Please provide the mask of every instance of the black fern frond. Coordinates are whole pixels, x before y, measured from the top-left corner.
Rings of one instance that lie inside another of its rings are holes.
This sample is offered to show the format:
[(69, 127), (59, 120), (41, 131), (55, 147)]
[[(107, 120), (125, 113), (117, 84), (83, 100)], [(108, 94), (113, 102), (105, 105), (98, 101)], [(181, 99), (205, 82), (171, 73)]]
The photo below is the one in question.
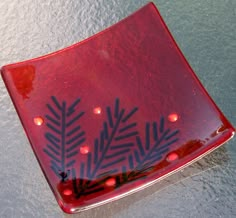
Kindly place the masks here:
[(87, 164), (86, 177), (88, 180), (84, 185), (84, 187), (79, 191), (81, 195), (87, 191), (90, 186), (91, 181), (95, 179), (102, 178), (100, 177), (107, 179), (106, 174), (110, 168), (113, 168), (112, 173), (118, 172), (117, 164), (122, 163), (127, 157), (127, 155), (135, 145), (135, 137), (138, 133), (135, 129), (137, 123), (130, 120), (138, 109), (137, 106), (130, 111), (126, 112), (126, 110), (120, 107), (120, 102), (118, 98), (115, 101), (115, 105), (113, 109), (111, 107), (107, 107), (106, 110), (107, 120), (103, 122), (103, 127), (99, 137), (94, 140), (94, 152), (88, 154)]
[(47, 107), (49, 112), (45, 115), (46, 123), (48, 130), (45, 134), (45, 138), (47, 142), (43, 150), (50, 160), (50, 166), (55, 175), (63, 182), (71, 178), (75, 198), (101, 192), (109, 186), (117, 188), (125, 184), (133, 182), (137, 180), (144, 179), (152, 172), (157, 169), (157, 164), (168, 154), (171, 145), (177, 142), (179, 130), (172, 130), (166, 127), (165, 118), (161, 117), (159, 123), (155, 122), (151, 123), (147, 122), (145, 126), (144, 135), (142, 139), (136, 129), (138, 123), (132, 118), (138, 110), (137, 106), (128, 111), (124, 108), (120, 107), (120, 101), (117, 97), (113, 108), (109, 106), (105, 109), (107, 118), (102, 124), (102, 127), (98, 137), (94, 141), (92, 152), (87, 152), (87, 161), (83, 161), (79, 163), (78, 170), (75, 166), (79, 148), (85, 141), (85, 133), (79, 124), (79, 121), (85, 112), (78, 112), (77, 107), (80, 102), (79, 98), (74, 101), (71, 105), (67, 105), (66, 101), (60, 102), (52, 95), (51, 102)]
[[(135, 152), (136, 152), (136, 156), (139, 160), (137, 165), (136, 168), (140, 169), (147, 164), (150, 166), (162, 158), (164, 154), (168, 152), (170, 146), (174, 143), (178, 141), (178, 138), (176, 137), (179, 132), (179, 130), (177, 130), (171, 131), (169, 128), (167, 129), (164, 128), (164, 119), (162, 116), (160, 120), (160, 126), (158, 130), (158, 126), (156, 122), (155, 121), (152, 125), (149, 123), (146, 124), (145, 135), (145, 140), (144, 144), (143, 142), (139, 136), (136, 137), (136, 140), (138, 147)], [(151, 132), (151, 126), (152, 128), (152, 135)]]
[(76, 106), (79, 104), (80, 100), (79, 98), (73, 102), (70, 106), (67, 106), (66, 102), (59, 103), (55, 96), (51, 96), (52, 102), (51, 104), (47, 104), (47, 108), (49, 109), (49, 114), (46, 115), (46, 125), (48, 128), (48, 132), (46, 132), (45, 137), (48, 142), (46, 146), (43, 150), (51, 159), (51, 168), (56, 175), (63, 181), (67, 180), (70, 174), (70, 168), (74, 165), (76, 161), (75, 157), (78, 153), (78, 148), (85, 140), (85, 132), (81, 130), (81, 127), (77, 124), (79, 119), (83, 116), (84, 112), (76, 113)]
[(114, 111), (111, 107), (106, 107), (107, 117), (107, 121), (104, 122), (102, 131), (100, 133), (100, 138), (95, 139), (94, 146), (95, 150), (94, 154), (89, 154), (87, 165), (87, 177), (92, 179), (97, 176), (98, 172), (102, 174), (102, 171), (106, 171), (108, 167), (112, 167), (118, 163), (120, 163), (126, 159), (126, 155), (131, 149), (134, 145), (132, 138), (136, 136), (139, 133), (134, 129), (138, 123), (130, 121), (132, 117), (138, 109), (137, 107), (133, 108), (130, 112), (126, 113), (125, 109), (120, 107), (120, 103), (118, 97), (115, 101)]
[[(76, 174), (76, 171), (73, 167), (72, 169), (72, 184), (74, 193), (76, 198), (80, 198), (81, 196), (85, 196), (91, 194), (104, 190), (104, 186), (101, 186), (109, 176), (108, 175), (105, 179), (103, 178), (97, 181), (91, 181), (83, 179), (84, 177), (84, 170), (82, 169), (80, 169), (80, 174), (79, 179)], [(82, 163), (81, 168), (84, 168), (83, 164)]]
[(159, 127), (157, 122), (152, 123), (146, 123), (145, 134), (145, 139), (143, 140), (138, 136), (136, 136), (136, 140), (137, 148), (134, 150), (133, 155), (129, 155), (128, 159), (129, 163), (129, 172), (125, 171), (123, 172), (123, 176), (116, 178), (117, 182), (117, 187), (121, 186), (122, 184), (130, 182), (146, 176), (149, 171), (153, 170), (156, 163), (160, 161), (163, 157), (168, 152), (171, 145), (178, 141), (177, 135), (180, 131), (178, 130), (171, 131), (170, 129), (165, 129), (164, 117), (161, 117)]
[(134, 171), (127, 171), (126, 167), (124, 165), (122, 168), (122, 173), (121, 175), (117, 175), (115, 178), (116, 180), (116, 184), (115, 188), (118, 188), (125, 184), (134, 182), (138, 180), (146, 178), (147, 176), (148, 175), (144, 174), (152, 169), (146, 169), (146, 170), (139, 173), (138, 173)]

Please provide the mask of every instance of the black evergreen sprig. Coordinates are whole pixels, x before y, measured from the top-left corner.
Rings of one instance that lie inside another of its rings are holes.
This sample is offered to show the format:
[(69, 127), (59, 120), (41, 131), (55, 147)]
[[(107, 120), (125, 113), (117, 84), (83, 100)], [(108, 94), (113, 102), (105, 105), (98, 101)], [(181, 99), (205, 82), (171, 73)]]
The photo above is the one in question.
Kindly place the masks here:
[(78, 148), (85, 140), (85, 133), (77, 123), (80, 118), (84, 115), (85, 112), (75, 113), (75, 107), (79, 104), (80, 100), (79, 98), (72, 103), (68, 108), (65, 101), (60, 104), (56, 98), (57, 97), (51, 96), (52, 104), (47, 104), (47, 109), (48, 107), (50, 113), (45, 116), (47, 120), (46, 124), (50, 131), (46, 132), (45, 137), (48, 142), (44, 151), (51, 159), (51, 168), (56, 175), (63, 181), (67, 180), (70, 174), (72, 168), (76, 161), (75, 157), (78, 153)]
[(110, 177), (108, 176), (103, 178), (99, 180), (94, 181), (86, 179), (85, 180), (84, 169), (85, 167), (83, 163), (80, 166), (80, 174), (78, 178), (77, 176), (76, 169), (72, 168), (72, 184), (74, 193), (76, 198), (77, 198), (98, 192), (104, 190), (104, 185), (101, 185)]
[[(124, 108), (120, 109), (120, 102), (118, 98), (115, 101), (114, 111), (109, 105), (106, 109), (107, 121), (104, 121), (102, 130), (99, 137), (95, 139), (94, 144), (94, 152), (88, 154), (88, 157), (86, 167), (86, 173), (85, 171), (85, 164), (82, 163), (82, 167), (81, 171), (83, 172), (82, 178), (84, 178), (85, 173), (88, 179), (87, 182), (80, 181), (80, 185), (73, 187), (79, 191), (77, 191), (79, 196), (82, 195), (90, 189), (93, 189), (97, 185), (101, 184), (105, 179), (109, 178), (105, 175), (110, 175), (115, 173), (119, 171), (118, 167), (116, 167), (118, 163), (122, 163), (126, 158), (131, 149), (135, 144), (133, 139), (138, 133), (135, 129), (137, 123), (130, 120), (139, 108), (135, 107), (127, 113)], [(100, 180), (96, 184), (92, 184), (92, 188), (90, 185), (94, 179)], [(107, 169), (113, 167), (112, 171)], [(98, 191), (101, 187), (98, 187)]]
[(93, 151), (87, 154), (87, 161), (81, 162), (78, 168), (75, 165), (79, 147), (85, 140), (85, 132), (81, 130), (81, 127), (78, 122), (85, 112), (77, 112), (77, 106), (81, 100), (78, 97), (71, 105), (67, 106), (66, 102), (59, 103), (55, 96), (51, 96), (52, 103), (47, 105), (49, 112), (45, 117), (48, 130), (45, 134), (47, 144), (43, 150), (50, 159), (51, 168), (61, 181), (63, 182), (71, 178), (74, 193), (77, 198), (105, 190), (104, 183), (109, 180), (112, 176), (116, 179), (115, 187), (117, 188), (123, 185), (146, 177), (150, 171), (153, 171), (156, 165), (168, 152), (171, 145), (178, 141), (177, 136), (180, 130), (171, 130), (165, 127), (165, 122), (164, 117), (161, 117), (159, 124), (156, 122), (151, 123), (147, 122), (145, 128), (145, 135), (143, 140), (140, 136), (136, 129), (137, 122), (131, 120), (139, 108), (135, 107), (127, 112), (124, 108), (120, 108), (120, 100), (117, 98), (113, 107), (107, 106), (106, 113), (107, 118), (103, 123), (99, 136), (94, 140)]
[[(129, 113), (125, 113), (125, 109), (119, 109), (119, 99), (117, 98), (115, 102), (115, 109), (113, 113), (111, 107), (106, 107), (107, 116), (107, 120), (103, 124), (103, 129), (100, 133), (100, 138), (95, 139), (94, 146), (94, 153), (89, 153), (87, 163), (87, 178), (94, 179), (97, 175), (99, 178), (98, 172), (103, 173), (107, 170), (107, 168), (115, 165), (125, 160), (126, 156), (125, 156), (135, 144), (131, 138), (135, 136), (139, 133), (134, 129), (138, 123), (134, 122), (130, 122), (131, 117), (133, 116), (138, 109), (137, 107), (133, 108)], [(127, 142), (127, 139), (131, 139), (131, 141)], [(113, 173), (119, 169), (114, 169)]]
[(159, 127), (157, 122), (150, 123), (146, 123), (145, 134), (145, 141), (143, 142), (140, 137), (141, 136), (136, 136), (137, 149), (134, 150), (134, 153), (128, 156), (129, 163), (129, 167), (128, 171), (124, 165), (122, 171), (122, 176), (117, 176), (116, 178), (117, 184), (117, 188), (125, 183), (131, 182), (135, 180), (140, 179), (146, 176), (149, 171), (153, 170), (155, 164), (162, 159), (163, 155), (169, 151), (170, 146), (174, 143), (178, 141), (177, 135), (180, 131), (178, 130), (171, 131), (169, 128), (165, 130), (164, 121), (164, 117), (161, 117)]

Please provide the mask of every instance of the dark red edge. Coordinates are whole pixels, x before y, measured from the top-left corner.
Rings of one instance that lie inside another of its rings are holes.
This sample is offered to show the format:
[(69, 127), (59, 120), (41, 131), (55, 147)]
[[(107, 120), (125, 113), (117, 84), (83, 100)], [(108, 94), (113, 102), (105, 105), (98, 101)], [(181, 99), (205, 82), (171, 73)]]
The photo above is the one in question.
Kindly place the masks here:
[[(12, 96), (11, 91), (6, 84), (7, 84), (5, 80), (4, 71), (4, 69), (0, 69), (1, 73), (1, 75), (2, 77), (8, 92), (9, 92), (10, 97), (16, 111), (22, 125), (24, 131), (30, 143), (31, 148), (33, 151), (34, 155), (36, 158), (41, 170), (43, 173), (44, 177), (45, 177), (48, 184), (49, 184), (50, 188), (55, 196), (57, 196), (59, 200), (60, 197), (54, 190), (48, 178), (43, 169), (39, 159), (34, 148), (32, 144), (33, 144), (28, 136), (27, 130), (26, 129), (21, 118), (20, 113), (17, 108), (14, 100)], [(64, 212), (69, 213), (71, 212), (66, 211), (64, 207), (60, 203), (57, 199), (56, 197), (55, 198), (56, 198), (56, 200)], [(21, 63), (23, 63), (22, 61)]]
[[(178, 45), (157, 8), (153, 2), (149, 2), (149, 3), (145, 5), (139, 9), (135, 12), (113, 25), (98, 33), (70, 46), (54, 52), (38, 57), (32, 59), (10, 64), (4, 66), (0, 69), (2, 77), (13, 104), (22, 124), (24, 130), (30, 143), (35, 156), (46, 179), (51, 189), (55, 196), (57, 196), (56, 200), (63, 211), (70, 214), (76, 213), (79, 208), (70, 208), (76, 210), (76, 212), (69, 210), (59, 201), (60, 197), (54, 190), (43, 169), (38, 158), (30, 140), (27, 131), (24, 126), (19, 112), (13, 99), (11, 91), (8, 87), (6, 82), (5, 73), (5, 68), (21, 64), (26, 63), (32, 62), (37, 60), (47, 58), (50, 56), (55, 55), (62, 52), (66, 52), (68, 50), (87, 42), (87, 41), (92, 39), (103, 33), (107, 32), (115, 26), (118, 25), (134, 15), (140, 10), (149, 5), (153, 6), (161, 20), (162, 24), (166, 29), (173, 42), (176, 47), (179, 54), (191, 72), (195, 80), (201, 88), (205, 95), (209, 98), (211, 103), (215, 109), (222, 119), (223, 123), (227, 124), (228, 128), (227, 137), (221, 138), (220, 143), (214, 145), (214, 143), (209, 144), (208, 147), (200, 154), (194, 156), (196, 157), (186, 159), (182, 165), (177, 168), (171, 170), (168, 174), (174, 171), (178, 171), (181, 167), (181, 169), (187, 166), (189, 162), (193, 162), (197, 160), (199, 156), (204, 156), (204, 154), (210, 151), (219, 147), (233, 137), (235, 132), (235, 129), (222, 113), (222, 112), (213, 100), (202, 84), (197, 76), (194, 72), (192, 68), (180, 49)], [(156, 180), (162, 179), (166, 174), (158, 177)], [(137, 189), (136, 191), (131, 193), (132, 194), (138, 191)], [(92, 208), (92, 204), (88, 207)], [(119, 197), (122, 198), (123, 196)], [(120, 198), (115, 198), (118, 199)]]

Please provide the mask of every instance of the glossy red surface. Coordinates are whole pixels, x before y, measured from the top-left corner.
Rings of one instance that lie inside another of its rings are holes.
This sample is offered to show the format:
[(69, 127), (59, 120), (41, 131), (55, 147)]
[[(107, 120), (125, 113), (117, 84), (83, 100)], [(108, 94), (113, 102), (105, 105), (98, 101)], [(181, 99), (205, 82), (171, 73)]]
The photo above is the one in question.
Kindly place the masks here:
[(150, 3), (129, 17), (104, 31), (82, 42), (58, 52), (39, 58), (2, 67), (2, 76), (39, 163), (59, 204), (66, 213), (73, 213), (114, 200), (141, 189), (151, 184), (161, 178), (185, 166), (216, 148), (233, 136), (234, 129), (211, 99), (201, 84), (178, 48), (160, 15), (154, 5)]

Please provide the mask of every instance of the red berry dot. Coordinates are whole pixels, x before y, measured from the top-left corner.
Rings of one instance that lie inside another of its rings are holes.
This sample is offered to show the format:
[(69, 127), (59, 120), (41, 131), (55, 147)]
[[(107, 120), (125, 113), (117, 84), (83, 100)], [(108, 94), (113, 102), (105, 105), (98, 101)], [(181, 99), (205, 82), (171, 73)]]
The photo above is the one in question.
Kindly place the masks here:
[(35, 117), (34, 120), (35, 125), (41, 126), (42, 125), (44, 121), (42, 117)]
[(72, 190), (68, 189), (65, 189), (63, 192), (64, 195), (66, 196), (70, 196), (72, 194)]
[(109, 178), (111, 179), (106, 180), (105, 184), (107, 184), (105, 185), (110, 187), (115, 185), (116, 184), (116, 180), (113, 178)]
[(167, 157), (167, 161), (172, 162), (178, 159), (179, 158), (178, 154), (177, 154), (173, 152), (174, 153), (170, 153)]
[(97, 115), (100, 115), (102, 111), (101, 107), (97, 107), (93, 109), (93, 113)]
[(173, 113), (168, 116), (168, 120), (171, 122), (176, 122), (177, 121), (179, 117), (178, 118), (178, 114), (174, 113)]
[(89, 146), (85, 145), (83, 146), (81, 146), (80, 149), (80, 153), (83, 154), (88, 154), (89, 152)]

